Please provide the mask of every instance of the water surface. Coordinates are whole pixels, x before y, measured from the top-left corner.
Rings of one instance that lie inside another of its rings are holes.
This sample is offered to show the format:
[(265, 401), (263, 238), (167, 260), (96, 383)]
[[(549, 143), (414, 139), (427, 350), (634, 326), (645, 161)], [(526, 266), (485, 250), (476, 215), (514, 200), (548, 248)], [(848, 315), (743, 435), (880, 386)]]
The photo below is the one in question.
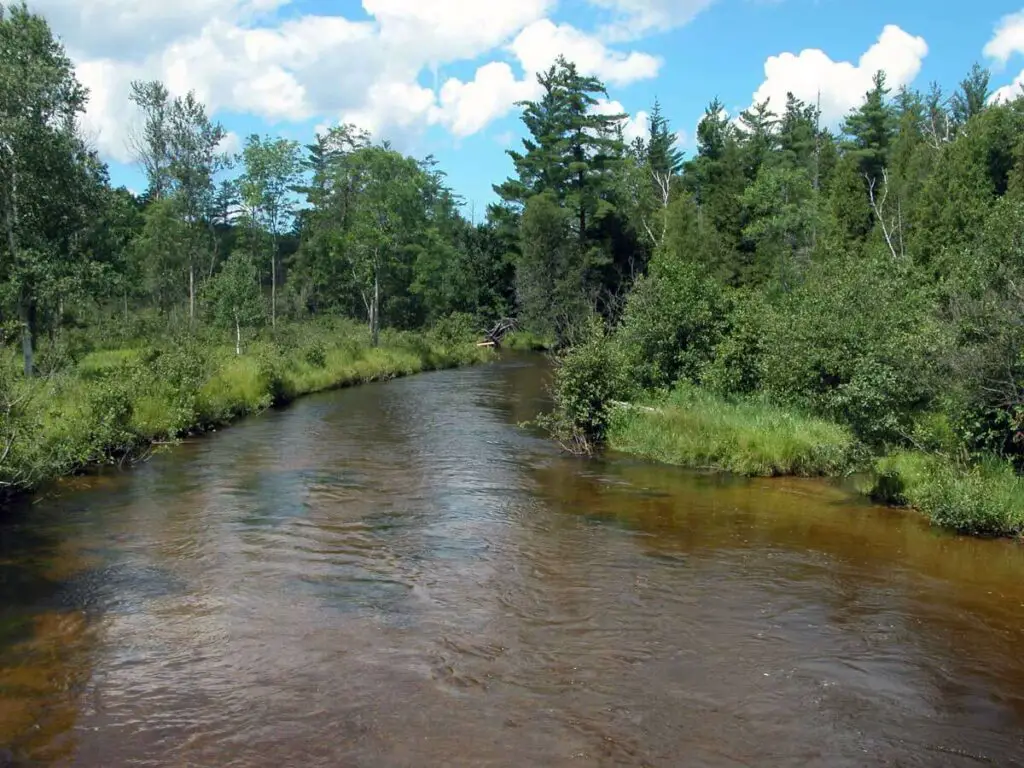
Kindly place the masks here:
[(542, 401), (543, 368), (532, 358), (510, 358), (496, 365), (432, 374), (313, 397), (159, 455), (133, 472), (74, 481), (11, 513), (0, 531), (0, 743), (19, 766), (1020, 766), (1024, 750), (1024, 550), (1012, 543), (963, 539), (934, 532), (913, 515), (869, 506), (822, 482), (726, 480), (617, 457), (592, 462), (567, 457), (516, 424), (532, 416)]

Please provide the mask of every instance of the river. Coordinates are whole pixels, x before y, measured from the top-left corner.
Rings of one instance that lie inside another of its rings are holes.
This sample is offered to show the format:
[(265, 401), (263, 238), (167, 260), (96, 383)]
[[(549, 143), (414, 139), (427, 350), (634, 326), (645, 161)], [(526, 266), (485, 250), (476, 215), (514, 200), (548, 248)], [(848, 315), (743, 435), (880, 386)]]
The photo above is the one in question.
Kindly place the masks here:
[(1024, 549), (1011, 542), (966, 539), (935, 532), (911, 514), (871, 506), (822, 481), (745, 481), (697, 474), (618, 457), (589, 461), (563, 456), (539, 436), (517, 427), (542, 405), (544, 369), (533, 357), (510, 357), (497, 364), (437, 373), (315, 396), (165, 452), (131, 471), (69, 481), (8, 514), (0, 530), (0, 748), (0, 765), (157, 766), (1018, 766), (1024, 758)]

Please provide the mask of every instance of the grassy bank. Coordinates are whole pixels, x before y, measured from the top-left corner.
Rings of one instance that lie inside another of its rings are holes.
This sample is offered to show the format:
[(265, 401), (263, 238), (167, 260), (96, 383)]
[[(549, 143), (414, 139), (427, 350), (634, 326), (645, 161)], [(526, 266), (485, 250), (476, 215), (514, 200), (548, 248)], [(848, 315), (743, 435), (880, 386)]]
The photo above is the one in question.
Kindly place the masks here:
[(808, 417), (756, 400), (727, 401), (694, 387), (680, 387), (663, 399), (645, 404), (620, 407), (613, 415), (608, 435), (608, 444), (613, 449), (680, 466), (713, 469), (751, 476), (798, 475), (830, 475), (840, 473), (849, 466), (855, 441), (849, 431), (833, 423)]
[(0, 492), (6, 495), (27, 491), (45, 481), (97, 464), (120, 463), (144, 454), (152, 445), (217, 426), (309, 393), (481, 361), (491, 354), (469, 342), (445, 338), (443, 334), (383, 333), (380, 347), (372, 348), (364, 328), (340, 321), (282, 328), (249, 345), (239, 357), (232, 347), (196, 336), (92, 352), (44, 377), (28, 382), (19, 378), (13, 356), (0, 360)]
[(901, 452), (876, 460), (871, 482), (864, 490), (877, 501), (913, 507), (927, 516), (935, 525), (966, 534), (992, 536), (1018, 536), (1024, 533), (1024, 481), (1009, 464), (992, 458), (970, 466), (942, 457), (916, 452)]
[[(839, 476), (863, 463), (854, 458), (861, 454), (850, 431), (839, 425), (799, 414), (757, 399), (726, 401), (696, 387), (681, 387), (665, 397), (642, 404), (623, 404), (614, 411), (608, 434), (609, 448), (666, 463), (696, 469), (709, 469), (749, 476)], [(944, 457), (908, 450), (872, 460), (859, 485), (859, 490), (878, 502), (917, 509), (936, 526), (966, 534), (988, 536), (1020, 536), (1024, 531), (1024, 479), (1007, 463), (992, 458), (970, 466)]]

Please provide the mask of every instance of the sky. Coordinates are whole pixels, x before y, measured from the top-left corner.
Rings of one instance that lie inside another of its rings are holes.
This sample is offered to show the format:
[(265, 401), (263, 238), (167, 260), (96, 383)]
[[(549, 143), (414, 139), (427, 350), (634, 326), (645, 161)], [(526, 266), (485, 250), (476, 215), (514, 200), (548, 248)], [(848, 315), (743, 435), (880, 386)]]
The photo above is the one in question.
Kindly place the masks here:
[(65, 45), (91, 97), (83, 128), (111, 169), (111, 182), (142, 192), (146, 181), (132, 158), (128, 139), (141, 120), (127, 98), (132, 79), (161, 79), (175, 96), (194, 90), (229, 133), (222, 149), (234, 153), (253, 132), (310, 142), (317, 131), (340, 122), (359, 125), (413, 156), (435, 155), (453, 188), (466, 200), (466, 213), (479, 220), (494, 197), (490, 186), (512, 173), (506, 149), (518, 146), (523, 132), (515, 102), (537, 96), (536, 74), (561, 54), (608, 84), (609, 102), (601, 108), (627, 114), (626, 137), (645, 134), (650, 106), (657, 97), (687, 153), (692, 155), (694, 130), (708, 103), (718, 96), (731, 115), (767, 97), (781, 109), (787, 90), (812, 103), (820, 96), (824, 120), (834, 126), (861, 101), (875, 71), (885, 70), (891, 85), (954, 87), (976, 61), (992, 69), (997, 99), (1019, 91), (1024, 83), (1024, 3), (986, 0), (966, 4), (949, 0), (33, 0), (29, 8), (44, 15)]

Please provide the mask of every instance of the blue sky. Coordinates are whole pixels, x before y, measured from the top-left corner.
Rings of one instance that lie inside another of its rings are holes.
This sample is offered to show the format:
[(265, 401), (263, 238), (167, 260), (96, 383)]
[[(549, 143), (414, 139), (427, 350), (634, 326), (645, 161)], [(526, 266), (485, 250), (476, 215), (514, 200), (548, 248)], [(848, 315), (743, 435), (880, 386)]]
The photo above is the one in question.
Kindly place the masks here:
[(106, 0), (101, 4), (40, 0), (35, 3), (64, 40), (93, 96), (86, 126), (111, 168), (112, 181), (141, 191), (145, 183), (129, 158), (126, 139), (136, 118), (127, 102), (127, 82), (138, 77), (163, 79), (177, 93), (194, 87), (232, 134), (232, 147), (249, 132), (268, 133), (309, 141), (318, 127), (346, 120), (366, 126), (414, 156), (435, 155), (479, 219), (492, 196), (490, 184), (507, 176), (512, 167), (504, 151), (521, 133), (512, 101), (532, 95), (533, 73), (561, 51), (609, 83), (610, 98), (633, 117), (626, 132), (642, 132), (646, 110), (657, 96), (674, 127), (683, 132), (685, 149), (705, 105), (717, 95), (732, 113), (769, 94), (775, 104), (788, 89), (811, 98), (820, 88), (826, 118), (834, 122), (861, 97), (873, 69), (885, 68), (892, 81), (925, 87), (934, 80), (951, 89), (976, 60), (991, 67), (996, 88), (1024, 79), (1024, 3), (981, 0), (968, 6), (936, 0), (582, 0), (278, 0), (179, 0), (174, 4), (125, 0)]

